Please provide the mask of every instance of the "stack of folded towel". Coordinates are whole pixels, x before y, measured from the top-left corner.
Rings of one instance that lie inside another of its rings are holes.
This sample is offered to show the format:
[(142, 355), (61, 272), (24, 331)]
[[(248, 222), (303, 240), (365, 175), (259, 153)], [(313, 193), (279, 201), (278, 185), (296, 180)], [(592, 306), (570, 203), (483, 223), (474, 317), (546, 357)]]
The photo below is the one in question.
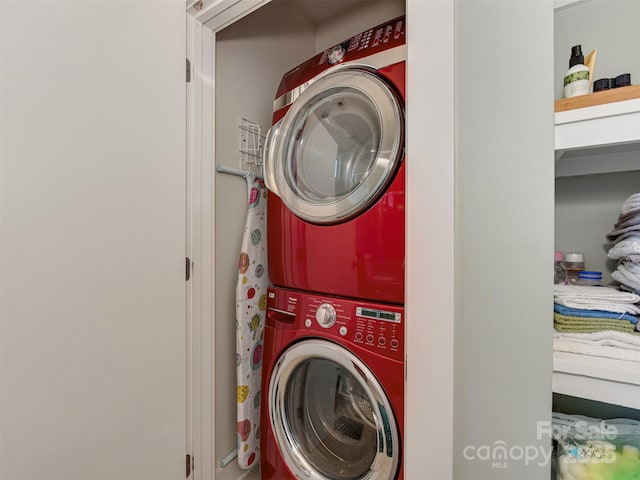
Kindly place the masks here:
[(569, 285), (554, 285), (554, 334), (553, 347), (555, 351), (561, 351), (636, 361), (640, 362), (640, 334), (636, 330), (640, 326), (638, 322), (640, 295), (630, 292), (620, 291), (612, 287)]
[(554, 306), (554, 328), (560, 332), (587, 333), (605, 330), (614, 330), (624, 332), (633, 333), (638, 322), (636, 317), (626, 313), (622, 314), (610, 311), (600, 310), (589, 310), (574, 308), (568, 308), (556, 303)]
[(591, 333), (571, 333), (561, 332), (556, 330), (554, 333), (553, 344), (553, 350), (572, 353), (631, 361), (640, 362), (640, 336), (613, 330), (599, 331)]
[(608, 253), (608, 257), (619, 261), (618, 267), (612, 274), (612, 278), (621, 284), (619, 288), (636, 293), (640, 293), (640, 193), (636, 193), (627, 198), (621, 208), (621, 212), (613, 230), (606, 235), (608, 241), (614, 243)]
[(618, 313), (620, 318), (625, 313), (633, 315), (640, 315), (640, 308), (637, 304), (640, 300), (640, 295), (630, 292), (626, 292), (620, 291), (612, 287), (596, 286), (570, 285), (554, 285), (554, 302), (556, 304), (577, 310), (598, 311), (603, 311), (611, 313)]

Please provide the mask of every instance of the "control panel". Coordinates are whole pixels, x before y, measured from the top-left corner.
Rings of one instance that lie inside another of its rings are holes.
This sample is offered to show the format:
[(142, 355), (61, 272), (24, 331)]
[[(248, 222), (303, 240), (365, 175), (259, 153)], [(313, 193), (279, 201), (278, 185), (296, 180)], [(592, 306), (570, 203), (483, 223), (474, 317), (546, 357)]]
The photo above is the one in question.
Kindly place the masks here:
[(365, 55), (370, 55), (376, 51), (391, 48), (405, 43), (405, 17), (400, 17), (388, 23), (377, 26), (364, 32), (358, 34), (348, 40), (326, 50), (318, 57), (318, 65), (333, 65), (345, 60), (359, 58)]
[(329, 68), (347, 62), (355, 62), (382, 52), (404, 46), (406, 42), (405, 33), (405, 17), (401, 16), (358, 34), (338, 44), (331, 47), (285, 73), (276, 93), (276, 99), (297, 87), (304, 84)]
[(404, 311), (402, 306), (385, 304), (366, 303), (355, 300), (323, 296), (285, 289), (268, 289), (268, 314), (267, 325), (277, 328), (304, 330), (310, 335), (316, 333), (320, 338), (333, 337), (338, 343), (350, 342), (394, 359), (403, 360), (404, 352)]

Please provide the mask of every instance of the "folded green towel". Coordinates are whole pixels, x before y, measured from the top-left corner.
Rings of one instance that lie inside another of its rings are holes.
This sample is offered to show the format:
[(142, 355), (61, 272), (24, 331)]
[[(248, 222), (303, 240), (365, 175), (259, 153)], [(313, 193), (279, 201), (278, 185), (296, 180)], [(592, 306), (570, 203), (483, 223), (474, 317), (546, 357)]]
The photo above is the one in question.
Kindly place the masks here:
[(640, 336), (640, 332), (620, 328), (616, 328), (608, 327), (604, 328), (599, 326), (589, 326), (567, 325), (559, 324), (554, 322), (554, 327), (558, 332), (567, 333), (593, 333), (608, 330), (613, 330), (623, 332), (634, 335), (639, 334)]
[(564, 315), (554, 312), (554, 328), (559, 331), (563, 332), (584, 333), (588, 333), (606, 330), (611, 330), (634, 333), (636, 327), (627, 320), (619, 320), (608, 318), (593, 318), (579, 317)]

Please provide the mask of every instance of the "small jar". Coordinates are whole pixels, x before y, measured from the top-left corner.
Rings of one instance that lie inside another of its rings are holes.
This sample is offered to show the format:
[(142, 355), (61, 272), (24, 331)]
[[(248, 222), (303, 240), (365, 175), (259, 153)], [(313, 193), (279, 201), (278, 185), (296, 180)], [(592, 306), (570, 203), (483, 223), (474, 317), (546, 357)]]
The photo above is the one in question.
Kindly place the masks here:
[(589, 271), (583, 270), (578, 272), (578, 278), (574, 285), (597, 286), (605, 286), (602, 280), (602, 272), (598, 271)]
[(581, 253), (566, 253), (564, 256), (564, 266), (567, 272), (566, 284), (575, 284), (578, 279), (578, 273), (585, 269), (584, 259), (584, 255)]
[(563, 260), (563, 253), (557, 250), (554, 254), (554, 284), (564, 284), (566, 280), (567, 274), (566, 268), (564, 267)]

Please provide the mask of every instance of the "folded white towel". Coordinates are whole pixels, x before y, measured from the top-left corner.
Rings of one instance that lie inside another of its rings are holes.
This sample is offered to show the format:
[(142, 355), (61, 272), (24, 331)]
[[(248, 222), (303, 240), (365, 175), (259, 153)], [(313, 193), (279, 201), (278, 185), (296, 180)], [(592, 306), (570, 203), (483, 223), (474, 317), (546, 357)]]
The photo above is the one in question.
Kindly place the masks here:
[(631, 288), (636, 291), (640, 291), (640, 277), (631, 274), (622, 268), (619, 268), (611, 274), (612, 279)]
[(624, 267), (625, 270), (631, 274), (635, 275), (640, 277), (640, 262), (636, 262), (626, 259), (619, 263), (618, 267)]
[(622, 214), (630, 213), (631, 211), (640, 209), (640, 193), (635, 193), (628, 197), (623, 203), (621, 210)]
[(554, 285), (554, 298), (570, 298), (575, 299), (582, 298), (594, 300), (600, 300), (609, 302), (630, 303), (636, 303), (640, 302), (640, 296), (635, 294), (620, 291), (611, 287), (586, 286), (580, 285)]
[(640, 362), (640, 351), (609, 346), (593, 345), (568, 339), (560, 338), (553, 338), (553, 351), (582, 354), (585, 355), (610, 358), (636, 362)]
[(626, 238), (615, 243), (608, 252), (608, 257), (612, 259), (621, 259), (627, 257), (631, 255), (640, 255), (640, 235), (635, 234)]
[(640, 308), (634, 304), (640, 302), (640, 295), (629, 292), (622, 292), (611, 287), (604, 287), (573, 285), (554, 285), (554, 302), (568, 307), (589, 310), (601, 310), (620, 313), (640, 314)]
[(559, 338), (589, 345), (594, 345), (624, 348), (631, 350), (635, 350), (640, 352), (640, 335), (636, 335), (629, 333), (619, 331), (607, 330), (588, 333), (580, 333), (560, 332), (554, 329), (554, 338)]

